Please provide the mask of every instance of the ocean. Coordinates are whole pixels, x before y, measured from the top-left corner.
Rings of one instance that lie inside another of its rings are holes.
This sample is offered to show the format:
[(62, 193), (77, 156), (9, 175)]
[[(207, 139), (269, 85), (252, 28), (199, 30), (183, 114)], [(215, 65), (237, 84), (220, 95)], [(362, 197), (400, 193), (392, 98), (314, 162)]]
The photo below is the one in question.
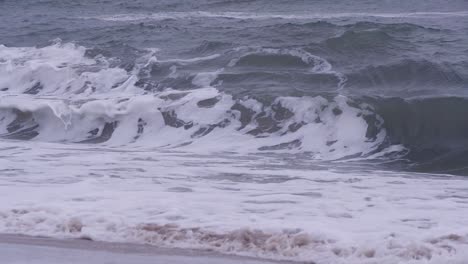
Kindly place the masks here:
[(0, 0), (0, 233), (145, 244), (161, 247), (211, 250), (222, 253), (310, 263), (468, 263), (468, 14), (468, 0), (347, 1), (255, 0), (94, 0), (72, 1), (48, 0)]

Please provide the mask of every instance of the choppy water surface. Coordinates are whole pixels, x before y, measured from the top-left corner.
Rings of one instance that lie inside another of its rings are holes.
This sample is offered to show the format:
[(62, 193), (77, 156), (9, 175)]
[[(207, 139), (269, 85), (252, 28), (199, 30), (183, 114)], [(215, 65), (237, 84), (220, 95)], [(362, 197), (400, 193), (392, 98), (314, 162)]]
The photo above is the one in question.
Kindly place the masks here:
[(59, 1), (0, 1), (0, 189), (0, 232), (144, 243), (174, 247), (192, 247), (279, 259), (303, 260), (324, 263), (464, 263), (468, 234), (466, 227), (468, 127), (466, 120), (468, 112), (468, 2), (462, 1), (306, 1), (93, 1), (74, 3)]

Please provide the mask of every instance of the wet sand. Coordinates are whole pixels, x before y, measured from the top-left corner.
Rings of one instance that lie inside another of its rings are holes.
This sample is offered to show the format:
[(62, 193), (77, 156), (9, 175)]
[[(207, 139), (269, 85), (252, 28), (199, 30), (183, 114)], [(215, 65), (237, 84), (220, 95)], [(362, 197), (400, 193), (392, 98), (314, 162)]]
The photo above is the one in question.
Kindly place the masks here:
[(213, 252), (197, 250), (171, 249), (159, 248), (147, 245), (141, 245), (125, 243), (112, 243), (70, 239), (66, 240), (18, 235), (0, 234), (0, 263), (17, 264), (107, 264), (164, 264), (168, 263), (179, 264), (183, 264), (187, 263), (194, 264), (235, 264), (239, 263), (248, 264), (262, 264), (285, 263), (259, 259), (218, 254)]

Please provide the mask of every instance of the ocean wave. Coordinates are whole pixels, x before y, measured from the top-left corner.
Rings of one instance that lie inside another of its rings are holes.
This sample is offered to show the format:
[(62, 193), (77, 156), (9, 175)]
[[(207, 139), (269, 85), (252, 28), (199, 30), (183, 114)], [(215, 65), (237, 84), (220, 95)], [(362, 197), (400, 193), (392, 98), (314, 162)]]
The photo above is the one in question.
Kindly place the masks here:
[(455, 97), (432, 97), (427, 98), (403, 99), (400, 98), (372, 99), (376, 112), (385, 120), (383, 125), (387, 134), (388, 144), (401, 144), (406, 146), (410, 151), (406, 157), (415, 162), (413, 169), (420, 171), (426, 171), (444, 173), (466, 174), (466, 159), (468, 151), (468, 128), (464, 118), (468, 113), (467, 98)]
[(345, 13), (310, 13), (306, 14), (302, 13), (291, 14), (285, 13), (233, 12), (221, 12), (199, 11), (190, 11), (188, 12), (161, 12), (149, 14), (121, 14), (90, 17), (82, 17), (85, 19), (95, 19), (107, 21), (117, 21), (126, 22), (131, 21), (154, 20), (177, 19), (200, 18), (218, 18), (241, 19), (255, 19), (259, 20), (270, 19), (284, 19), (301, 20), (320, 19), (343, 18), (363, 18), (367, 17), (388, 18), (415, 18), (464, 17), (468, 16), (468, 11), (444, 12), (418, 12), (396, 13), (353, 13), (349, 12)]
[[(330, 158), (367, 153), (377, 145), (382, 136), (371, 140), (365, 137), (367, 126), (363, 117), (371, 113), (366, 110), (350, 107), (347, 98), (338, 96), (329, 100), (322, 97), (279, 97), (270, 103), (263, 103), (252, 98), (236, 99), (230, 95), (219, 91), (211, 86), (224, 70), (195, 74), (191, 81), (196, 89), (181, 91), (166, 89), (148, 94), (136, 85), (143, 70), (154, 63), (163, 63), (183, 64), (215, 59), (218, 55), (192, 59), (158, 60), (151, 52), (130, 73), (118, 67), (110, 67), (103, 57), (86, 58), (84, 48), (68, 44), (57, 44), (51, 47), (22, 49), (2, 47), (3, 52), (12, 55), (0, 65), (4, 86), (9, 87), (3, 94), (0, 106), (2, 117), (2, 136), (8, 138), (94, 143), (105, 142), (119, 144), (151, 142), (153, 146), (175, 147), (179, 146), (192, 147), (205, 143), (204, 149), (251, 151), (277, 151), (286, 150), (314, 152), (317, 157)], [(265, 56), (288, 56), (294, 60), (299, 60), (313, 71), (320, 73), (331, 71), (331, 66), (324, 60), (301, 51), (261, 50)], [(247, 62), (252, 55), (245, 55), (231, 63), (231, 67)], [(347, 133), (342, 132), (342, 126), (346, 126)], [(238, 141), (233, 142), (232, 137), (238, 137)]]
[(433, 87), (443, 87), (447, 88), (454, 87), (461, 87), (468, 83), (468, 76), (461, 72), (460, 69), (449, 63), (435, 62), (428, 60), (418, 60), (405, 59), (381, 65), (370, 65), (346, 74), (347, 78), (347, 86), (359, 89), (369, 87), (376, 90), (386, 90), (384, 89), (403, 91), (411, 91), (413, 87), (417, 89), (422, 87), (426, 89)]
[[(318, 158), (339, 158), (343, 156), (367, 153), (377, 146), (384, 135), (380, 134), (374, 138), (366, 138), (367, 125), (363, 116), (371, 114), (359, 109), (350, 107), (345, 98), (336, 98), (331, 101), (320, 97), (312, 98), (278, 98), (270, 105), (265, 105), (253, 99), (235, 101), (229, 96), (218, 93), (215, 89), (207, 89), (185, 92), (178, 100), (169, 99), (179, 97), (177, 92), (162, 93), (157, 96), (136, 96), (125, 99), (94, 100), (77, 104), (67, 104), (61, 101), (37, 100), (32, 104), (28, 103), (29, 97), (5, 99), (0, 103), (3, 137), (17, 139), (31, 139), (58, 142), (62, 141), (90, 143), (108, 141), (109, 144), (143, 144), (164, 147), (175, 147), (184, 145), (187, 149), (202, 144), (214, 151), (224, 151), (231, 150), (252, 152), (280, 150), (314, 152)], [(346, 134), (340, 127), (347, 125)], [(232, 138), (238, 138), (237, 142), (231, 142)], [(180, 131), (171, 136), (176, 131)]]
[[(409, 100), (394, 98), (356, 96), (348, 97), (338, 94), (345, 83), (349, 88), (382, 87), (401, 87), (419, 82), (429, 85), (439, 82), (457, 84), (465, 82), (462, 77), (445, 69), (452, 69), (426, 61), (404, 61), (400, 64), (380, 66), (373, 70), (366, 68), (362, 73), (345, 75), (334, 70), (328, 61), (301, 49), (285, 49), (241, 47), (222, 54), (218, 53), (192, 58), (160, 59), (156, 49), (144, 51), (127, 70), (111, 59), (95, 53), (93, 58), (87, 49), (78, 45), (57, 43), (43, 48), (12, 48), (0, 46), (1, 99), (0, 104), (0, 136), (4, 138), (56, 142), (97, 143), (111, 145), (133, 144), (164, 148), (215, 151), (312, 153), (314, 158), (329, 160), (337, 159), (375, 157), (377, 153), (393, 146), (402, 146), (406, 148), (398, 158), (403, 156), (413, 162), (413, 170), (465, 173), (464, 162), (467, 130), (462, 117), (468, 109), (463, 98), (424, 98)], [(297, 79), (302, 83), (315, 83), (315, 89), (320, 89), (320, 85), (335, 92), (316, 95), (294, 83)], [(290, 85), (288, 93), (273, 85), (263, 88), (255, 86), (259, 83), (269, 83)], [(200, 64), (222, 67), (211, 71), (193, 72)], [(415, 81), (424, 72), (431, 72), (430, 77)]]
[(383, 45), (387, 47), (391, 45), (390, 41), (395, 41), (395, 39), (385, 32), (376, 30), (356, 31), (348, 30), (339, 36), (327, 39), (325, 42), (326, 46), (333, 49), (339, 49), (344, 52), (351, 51), (360, 51), (364, 49), (377, 49)]

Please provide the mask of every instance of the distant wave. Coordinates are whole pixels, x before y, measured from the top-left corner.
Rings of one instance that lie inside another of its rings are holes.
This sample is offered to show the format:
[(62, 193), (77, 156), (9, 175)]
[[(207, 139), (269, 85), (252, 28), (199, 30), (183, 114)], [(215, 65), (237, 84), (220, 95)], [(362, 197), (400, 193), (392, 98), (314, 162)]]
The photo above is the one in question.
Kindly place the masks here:
[(295, 14), (291, 14), (251, 12), (219, 12), (197, 11), (193, 11), (189, 12), (164, 12), (148, 14), (123, 14), (109, 15), (90, 17), (82, 17), (85, 19), (95, 19), (107, 21), (127, 21), (150, 20), (180, 19), (193, 18), (220, 18), (243, 19), (282, 19), (303, 20), (316, 19), (339, 18), (352, 18), (356, 17), (360, 18), (367, 17), (394, 18), (420, 18), (453, 17), (464, 17), (468, 16), (468, 11), (446, 12), (419, 12), (397, 13), (352, 13), (348, 12), (344, 13), (313, 13), (303, 14), (299, 13)]

